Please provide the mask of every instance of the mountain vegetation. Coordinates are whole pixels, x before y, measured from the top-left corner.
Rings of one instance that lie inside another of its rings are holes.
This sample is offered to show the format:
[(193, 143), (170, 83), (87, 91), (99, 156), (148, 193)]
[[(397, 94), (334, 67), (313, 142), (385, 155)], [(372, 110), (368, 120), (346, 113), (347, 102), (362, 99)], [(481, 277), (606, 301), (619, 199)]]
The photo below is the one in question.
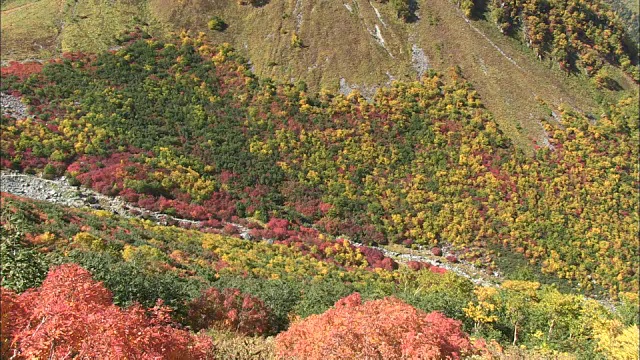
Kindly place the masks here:
[[(564, 104), (577, 111), (597, 117), (609, 106), (614, 105), (638, 84), (631, 77), (637, 64), (634, 36), (625, 22), (600, 0), (569, 9), (560, 3), (541, 3), (541, 10), (552, 9), (553, 18), (541, 16), (534, 29), (518, 13), (523, 7), (514, 3), (514, 17), (507, 37), (502, 33), (491, 15), (492, 4), (485, 6), (479, 3), (473, 15), (468, 19), (451, 0), (417, 1), (379, 1), (315, 2), (292, 0), (277, 0), (252, 2), (187, 0), (183, 1), (145, 0), (126, 1), (86, 0), (71, 1), (49, 0), (7, 0), (2, 7), (2, 60), (45, 59), (76, 51), (96, 53), (117, 46), (115, 39), (120, 32), (139, 26), (156, 38), (166, 40), (185, 29), (206, 32), (216, 44), (229, 43), (243, 56), (251, 60), (247, 67), (261, 77), (268, 77), (287, 82), (304, 81), (313, 93), (324, 89), (345, 94), (356, 88), (368, 99), (374, 97), (376, 88), (390, 85), (394, 80), (415, 81), (429, 69), (445, 74), (448, 68), (459, 66), (467, 79), (472, 83), (504, 133), (519, 148), (529, 152), (531, 140), (541, 141), (545, 136), (539, 119), (553, 120), (550, 114)], [(407, 19), (397, 13), (403, 8), (410, 12)], [(551, 27), (558, 37), (553, 45)], [(533, 2), (527, 16), (537, 8)], [(624, 9), (635, 7), (622, 5), (613, 8)], [(534, 50), (526, 48), (531, 38)], [(211, 29), (213, 19), (217, 26)]]
[[(141, 350), (171, 358), (167, 346), (183, 349), (179, 354), (203, 358), (224, 358), (232, 354), (255, 354), (244, 358), (273, 358), (278, 355), (285, 357), (314, 358), (333, 350), (350, 354), (384, 353), (385, 358), (405, 358), (428, 351), (435, 357), (449, 355), (505, 356), (519, 350), (508, 347), (513, 344), (529, 347), (528, 357), (549, 354), (595, 358), (623, 358), (637, 349), (637, 294), (621, 293), (614, 312), (594, 300), (558, 291), (556, 287), (529, 281), (504, 281), (500, 287), (478, 286), (452, 272), (427, 267), (417, 270), (401, 264), (396, 270), (338, 265), (346, 258), (338, 252), (319, 260), (317, 253), (300, 251), (295, 243), (279, 242), (271, 243), (263, 238), (245, 240), (223, 228), (198, 230), (155, 224), (147, 220), (122, 218), (102, 210), (72, 209), (3, 194), (2, 199), (2, 354), (17, 354), (24, 359), (33, 354), (90, 354), (101, 357), (135, 356)], [(378, 344), (364, 341), (373, 330), (381, 335)], [(108, 331), (113, 337), (101, 337), (99, 348), (92, 339)], [(365, 256), (360, 248), (350, 251), (352, 259)], [(29, 290), (20, 285), (25, 277), (33, 281)], [(40, 323), (40, 329), (59, 329), (50, 333), (33, 330)], [(326, 240), (335, 250), (339, 241)], [(142, 341), (149, 348), (132, 346)], [(134, 337), (120, 336), (124, 333), (139, 334)], [(35, 276), (30, 267), (41, 269)], [(136, 328), (127, 325), (135, 319)], [(234, 342), (225, 333), (233, 334)]]
[[(247, 69), (247, 65), (227, 47), (213, 47), (185, 34), (178, 45), (151, 40), (136, 40), (122, 49), (98, 55), (71, 54), (26, 77), (35, 68), (22, 65), (3, 68), (3, 90), (23, 95), (37, 119), (3, 119), (2, 162), (6, 167), (53, 176), (67, 174), (80, 183), (108, 195), (117, 195), (144, 208), (186, 218), (216, 222), (236, 217), (254, 217), (273, 224), (276, 235), (285, 234), (288, 225), (314, 227), (332, 236), (344, 235), (364, 244), (406, 243), (430, 246), (450, 244), (458, 248), (462, 258), (493, 270), (491, 244), (524, 254), (532, 266), (576, 283), (586, 291), (605, 289), (612, 297), (619, 291), (637, 291), (637, 255), (632, 224), (637, 223), (638, 210), (633, 194), (637, 186), (638, 130), (634, 123), (638, 103), (631, 98), (622, 101), (594, 124), (580, 114), (566, 110), (558, 127), (547, 123), (548, 144), (539, 144), (534, 157), (528, 157), (516, 150), (487, 113), (470, 85), (453, 70), (447, 77), (432, 72), (420, 82), (400, 83), (379, 91), (371, 104), (358, 95), (307, 94), (303, 84), (290, 85), (257, 79)], [(599, 263), (602, 256), (612, 259), (607, 264)]]
[[(42, 355), (67, 356), (131, 357), (141, 350), (171, 359), (168, 348), (200, 358), (247, 353), (258, 347), (257, 357), (317, 358), (335, 355), (393, 358), (503, 356), (524, 345), (529, 356), (575, 356), (581, 358), (625, 358), (637, 348), (637, 251), (634, 226), (638, 221), (638, 205), (634, 200), (638, 183), (638, 103), (631, 97), (622, 100), (594, 122), (581, 113), (562, 108), (560, 121), (544, 123), (545, 141), (533, 143), (533, 156), (517, 149), (487, 111), (470, 83), (454, 68), (444, 74), (430, 71), (418, 82), (397, 82), (379, 90), (369, 102), (357, 92), (346, 96), (328, 91), (313, 94), (303, 83), (289, 84), (257, 77), (249, 71), (249, 64), (228, 45), (213, 46), (203, 35), (183, 34), (172, 42), (156, 40), (140, 30), (121, 35), (121, 48), (97, 54), (70, 53), (44, 64), (14, 62), (2, 68), (2, 91), (22, 98), (33, 116), (25, 118), (2, 117), (1, 167), (51, 178), (64, 175), (75, 183), (148, 210), (192, 220), (167, 226), (140, 219), (119, 217), (102, 210), (73, 209), (2, 195), (2, 353), (25, 358)], [(554, 279), (544, 285), (527, 275), (504, 280), (498, 287), (476, 285), (448, 270), (422, 263), (400, 264), (375, 247), (393, 243), (408, 247), (451, 248), (450, 262), (461, 260), (493, 272), (505, 257), (523, 258), (528, 267)], [(613, 310), (577, 292), (612, 299)], [(84, 284), (77, 301), (65, 295), (78, 284)], [(90, 347), (93, 337), (106, 331), (115, 334)], [(569, 282), (572, 292), (558, 291), (562, 282)], [(248, 237), (238, 235), (238, 225), (246, 228)], [(141, 339), (119, 335), (133, 330)], [(140, 330), (121, 326), (132, 320)], [(380, 334), (375, 342), (363, 334)]]
[[(503, 34), (512, 34), (516, 31), (521, 30), (525, 40), (538, 57), (550, 56), (559, 63), (562, 70), (571, 71), (579, 67), (585, 70), (590, 77), (602, 70), (604, 61), (616, 63), (632, 75), (636, 81), (640, 80), (637, 66), (632, 65), (630, 56), (637, 57), (637, 45), (625, 41), (626, 33), (616, 14), (604, 3), (581, 1), (505, 1), (495, 0), (490, 2), (490, 16)], [(461, 2), (461, 7), (469, 17), (482, 10), (483, 3), (471, 1)]]

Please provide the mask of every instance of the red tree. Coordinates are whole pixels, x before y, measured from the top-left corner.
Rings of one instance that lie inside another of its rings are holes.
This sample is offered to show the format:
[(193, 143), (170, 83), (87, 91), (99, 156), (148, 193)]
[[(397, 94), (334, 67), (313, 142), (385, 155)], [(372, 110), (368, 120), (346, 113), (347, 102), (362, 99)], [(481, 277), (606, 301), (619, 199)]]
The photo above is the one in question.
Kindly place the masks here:
[(6, 359), (10, 357), (12, 353), (10, 346), (14, 335), (25, 326), (27, 313), (22, 304), (18, 300), (18, 296), (13, 291), (2, 288), (0, 293), (1, 297), (0, 316), (0, 358)]
[[(17, 358), (90, 358), (113, 359), (133, 358), (142, 359), (204, 359), (212, 347), (211, 340), (203, 336), (197, 336), (173, 326), (168, 309), (159, 305), (147, 311), (137, 304), (124, 310), (112, 304), (112, 294), (100, 283), (93, 281), (89, 272), (74, 264), (66, 264), (52, 269), (40, 288), (29, 290), (19, 296), (7, 290), (2, 289), (2, 323), (3, 357), (5, 350), (17, 354)], [(10, 344), (5, 345), (5, 338)]]
[(457, 359), (476, 350), (465, 333), (461, 329), (460, 322), (446, 317), (437, 311), (427, 314), (393, 297), (363, 303), (358, 292), (338, 301), (333, 308), (320, 315), (313, 315), (291, 326), (289, 330), (276, 337), (276, 347), (279, 357), (293, 359), (323, 359), (327, 358), (364, 359)]

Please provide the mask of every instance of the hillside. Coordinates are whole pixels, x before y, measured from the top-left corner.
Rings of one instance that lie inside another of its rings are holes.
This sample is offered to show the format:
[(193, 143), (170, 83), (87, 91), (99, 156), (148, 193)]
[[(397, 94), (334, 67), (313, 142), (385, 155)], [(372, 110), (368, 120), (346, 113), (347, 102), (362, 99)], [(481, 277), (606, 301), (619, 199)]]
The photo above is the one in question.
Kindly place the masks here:
[[(67, 51), (99, 51), (115, 45), (113, 37), (137, 24), (156, 36), (162, 36), (185, 29), (205, 32), (217, 43), (228, 42), (251, 62), (251, 68), (256, 74), (286, 81), (304, 81), (313, 92), (324, 88), (346, 92), (356, 89), (370, 99), (378, 86), (390, 84), (394, 80), (415, 80), (428, 69), (444, 72), (450, 67), (459, 66), (463, 74), (474, 86), (502, 129), (519, 148), (529, 151), (532, 141), (545, 139), (544, 131), (540, 121), (552, 119), (561, 103), (592, 116), (599, 116), (603, 105), (615, 103), (624, 95), (620, 89), (633, 89), (635, 84), (615, 66), (605, 65), (613, 90), (599, 88), (581, 71), (569, 75), (550, 59), (539, 61), (517, 36), (509, 37), (502, 35), (487, 12), (478, 20), (468, 21), (455, 4), (446, 0), (438, 0), (426, 3), (418, 2), (409, 23), (398, 17), (392, 4), (356, 0), (347, 3), (282, 0), (266, 1), (258, 6), (242, 5), (235, 1), (194, 1), (168, 2), (157, 0), (117, 2), (98, 0), (85, 0), (66, 2), (56, 0), (24, 1), (10, 0), (3, 3), (2, 24), (2, 59), (45, 58)], [(226, 25), (225, 31), (210, 31), (206, 24), (215, 16), (220, 17)], [(298, 45), (292, 40), (294, 36), (302, 42)]]
[(0, 358), (147, 359), (552, 359), (637, 360), (640, 341), (639, 312), (640, 134), (639, 71), (632, 0), (367, 0), (331, 1), (278, 0), (2, 0), (2, 65), (0, 69)]
[[(544, 125), (550, 140), (539, 144), (534, 158), (522, 155), (502, 133), (467, 82), (454, 70), (447, 76), (431, 72), (422, 82), (398, 83), (379, 92), (371, 103), (356, 95), (308, 94), (303, 88), (258, 79), (228, 46), (210, 47), (202, 38), (183, 37), (177, 45), (150, 40), (137, 40), (133, 33), (129, 46), (97, 56), (77, 54), (44, 66), (15, 64), (3, 70), (2, 90), (23, 96), (36, 120), (5, 118), (2, 125), (2, 167), (53, 177), (66, 174), (79, 183), (108, 195), (118, 195), (139, 207), (196, 220), (227, 220), (233, 216), (254, 217), (265, 222), (277, 217), (367, 244), (394, 244), (454, 247), (459, 256), (491, 270), (496, 268), (495, 257), (503, 249), (526, 256), (531, 267), (570, 281), (586, 291), (610, 292), (637, 290), (635, 234), (630, 224), (637, 223), (637, 204), (633, 202), (638, 176), (637, 157), (637, 103), (631, 98), (622, 101), (595, 123), (569, 110), (563, 109), (560, 126)], [(599, 263), (600, 256), (611, 257), (610, 264)]]
[(608, 0), (608, 2), (611, 6), (619, 15), (624, 25), (626, 26), (628, 34), (630, 34), (631, 39), (638, 39), (640, 36), (640, 20), (639, 16), (640, 8), (640, 2), (636, 0)]
[[(372, 254), (302, 228), (281, 232), (275, 222), (266, 225), (248, 224), (256, 231), (253, 241), (240, 238), (232, 227), (203, 227), (198, 230), (157, 224), (150, 221), (113, 215), (106, 211), (63, 207), (45, 202), (36, 202), (2, 193), (0, 206), (2, 223), (3, 333), (2, 354), (13, 351), (9, 335), (15, 334), (22, 350), (37, 354), (61, 353), (64, 346), (46, 346), (51, 341), (80, 347), (84, 338), (71, 337), (89, 331), (85, 336), (94, 336), (90, 351), (96, 356), (105, 356), (103, 351), (122, 344), (124, 338), (109, 335), (136, 327), (141, 333), (151, 326), (165, 326), (164, 341), (198, 340), (202, 345), (212, 340), (207, 356), (198, 356), (196, 349), (182, 349), (181, 358), (227, 359), (276, 359), (276, 352), (288, 358), (293, 354), (319, 358), (317, 353), (310, 353), (305, 331), (326, 329), (351, 334), (376, 331), (388, 342), (401, 341), (408, 346), (418, 345), (401, 339), (422, 322), (428, 320), (425, 330), (432, 334), (421, 346), (428, 346), (429, 352), (462, 349), (466, 355), (474, 353), (497, 357), (523, 356), (542, 359), (546, 356), (573, 356), (598, 359), (614, 354), (627, 355), (632, 352), (637, 309), (637, 295), (624, 293), (614, 312), (582, 296), (559, 293), (554, 287), (526, 281), (505, 281), (498, 287), (481, 287), (439, 268), (401, 265), (398, 269), (375, 269), (366, 263)], [(21, 310), (46, 328), (66, 329), (48, 336), (40, 336), (45, 345), (31, 340), (36, 334), (7, 325), (22, 320), (9, 310), (25, 302), (32, 305)], [(153, 307), (159, 297), (172, 321), (150, 322), (125, 318), (136, 316), (136, 306)], [(143, 342), (129, 351), (163, 352), (157, 342)], [(358, 351), (359, 342), (340, 338), (341, 351)], [(321, 252), (304, 250), (297, 244), (300, 240), (317, 245)], [(88, 315), (82, 326), (59, 317), (61, 310), (68, 319)], [(100, 291), (106, 299), (98, 302), (84, 291)], [(464, 333), (493, 340), (486, 346)], [(206, 337), (195, 337), (189, 330), (206, 329)], [(351, 321), (342, 324), (330, 318), (347, 316)], [(314, 343), (321, 344), (336, 335), (327, 334)], [(512, 342), (527, 346), (529, 350), (507, 346)], [(122, 319), (117, 327), (104, 326), (115, 319)], [(435, 345), (432, 337), (445, 325), (448, 329), (438, 335)], [(400, 348), (386, 348), (390, 359), (399, 358), (391, 352)], [(59, 302), (74, 297), (75, 301), (61, 307)], [(517, 311), (520, 317), (516, 323), (508, 314)], [(36, 287), (37, 302), (32, 299), (34, 290), (22, 291)], [(112, 303), (118, 306), (99, 312)], [(280, 240), (265, 240), (275, 234)], [(348, 312), (345, 302), (354, 308)], [(329, 320), (332, 326), (320, 325)], [(94, 323), (96, 316), (104, 321)]]

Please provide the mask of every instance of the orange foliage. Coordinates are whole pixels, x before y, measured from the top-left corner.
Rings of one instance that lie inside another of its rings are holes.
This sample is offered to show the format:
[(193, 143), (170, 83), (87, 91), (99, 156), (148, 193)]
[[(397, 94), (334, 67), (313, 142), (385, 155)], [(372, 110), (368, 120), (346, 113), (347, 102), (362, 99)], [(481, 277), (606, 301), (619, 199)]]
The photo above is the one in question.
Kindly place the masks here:
[(28, 62), (22, 63), (14, 61), (10, 61), (8, 66), (3, 66), (0, 70), (0, 76), (4, 77), (7, 76), (14, 75), (21, 79), (24, 79), (35, 73), (39, 73), (42, 69), (43, 65), (37, 62)]
[(20, 295), (2, 288), (2, 349), (4, 358), (5, 351), (17, 354), (16, 358), (24, 359), (41, 358), (80, 358), (121, 359), (125, 358), (148, 359), (204, 359), (211, 348), (211, 340), (202, 336), (195, 336), (186, 331), (173, 327), (167, 308), (159, 305), (148, 311), (137, 304), (123, 310), (112, 304), (112, 294), (100, 283), (93, 281), (89, 272), (74, 264), (66, 264), (52, 269), (40, 288), (30, 290)]
[(10, 357), (11, 353), (10, 343), (13, 336), (19, 329), (24, 327), (26, 320), (26, 311), (22, 305), (17, 300), (17, 296), (13, 291), (2, 288), (0, 293), (1, 297), (0, 316), (0, 358), (4, 359)]
[(283, 358), (304, 359), (354, 359), (358, 358), (379, 359), (456, 359), (476, 351), (467, 335), (462, 331), (460, 322), (446, 317), (439, 312), (425, 313), (393, 297), (362, 303), (360, 294), (355, 293), (337, 301), (333, 308), (320, 315), (314, 315), (292, 325), (290, 329), (276, 337), (276, 347), (278, 355)]

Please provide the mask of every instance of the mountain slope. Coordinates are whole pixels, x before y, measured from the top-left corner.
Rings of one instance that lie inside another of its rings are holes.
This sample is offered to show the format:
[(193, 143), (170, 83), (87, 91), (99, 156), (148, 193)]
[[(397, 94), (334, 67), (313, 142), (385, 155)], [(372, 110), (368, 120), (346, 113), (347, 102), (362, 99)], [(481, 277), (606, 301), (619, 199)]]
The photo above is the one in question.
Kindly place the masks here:
[[(635, 238), (631, 225), (637, 218), (637, 204), (632, 201), (637, 191), (637, 103), (631, 97), (612, 107), (595, 123), (567, 108), (561, 110), (560, 125), (545, 124), (549, 142), (540, 142), (533, 158), (523, 156), (500, 130), (478, 98), (475, 90), (455, 71), (446, 76), (432, 72), (420, 82), (397, 82), (379, 91), (371, 103), (356, 94), (346, 96), (329, 93), (310, 94), (301, 88), (255, 77), (229, 46), (210, 46), (204, 38), (183, 36), (176, 44), (149, 39), (133, 41), (121, 49), (96, 55), (73, 54), (42, 67), (15, 64), (3, 69), (2, 90), (23, 96), (36, 119), (6, 118), (2, 124), (2, 166), (52, 176), (68, 173), (86, 186), (109, 195), (117, 194), (140, 207), (203, 221), (249, 215), (267, 221), (275, 217), (314, 226), (333, 235), (347, 235), (359, 243), (417, 243), (425, 246), (454, 245), (466, 259), (493, 269), (491, 247), (498, 246), (525, 255), (530, 263), (545, 272), (578, 283), (587, 291), (605, 288), (611, 292), (637, 289)], [(600, 263), (601, 256), (609, 256), (612, 263)]]
[[(493, 24), (486, 20), (468, 21), (452, 2), (444, 0), (417, 3), (416, 19), (408, 24), (397, 17), (393, 8), (388, 4), (358, 0), (347, 2), (290, 0), (274, 0), (257, 7), (240, 5), (234, 1), (185, 0), (181, 1), (151, 0), (122, 1), (86, 0), (65, 3), (55, 0), (42, 0), (31, 5), (3, 12), (3, 59), (31, 56), (47, 56), (62, 51), (81, 50), (98, 51), (113, 45), (112, 37), (138, 23), (154, 35), (164, 35), (184, 29), (203, 30), (217, 43), (228, 42), (249, 59), (256, 74), (288, 81), (304, 80), (313, 91), (325, 88), (347, 92), (356, 89), (370, 98), (378, 86), (390, 83), (393, 79), (408, 80), (416, 79), (429, 68), (442, 72), (458, 65), (466, 78), (475, 86), (488, 109), (493, 113), (501, 128), (519, 148), (530, 150), (532, 140), (544, 141), (545, 135), (539, 120), (550, 119), (562, 102), (579, 111), (597, 116), (602, 112), (601, 102), (615, 103), (622, 92), (598, 88), (584, 75), (568, 75), (551, 61), (540, 61), (516, 39), (503, 36)], [(621, 90), (636, 87), (619, 69), (606, 65)], [(207, 22), (214, 16), (220, 16), (228, 26), (224, 32), (208, 31)], [(4, 6), (9, 10), (12, 4), (25, 4), (8, 1)], [(301, 42), (301, 46), (291, 40), (295, 35)]]

